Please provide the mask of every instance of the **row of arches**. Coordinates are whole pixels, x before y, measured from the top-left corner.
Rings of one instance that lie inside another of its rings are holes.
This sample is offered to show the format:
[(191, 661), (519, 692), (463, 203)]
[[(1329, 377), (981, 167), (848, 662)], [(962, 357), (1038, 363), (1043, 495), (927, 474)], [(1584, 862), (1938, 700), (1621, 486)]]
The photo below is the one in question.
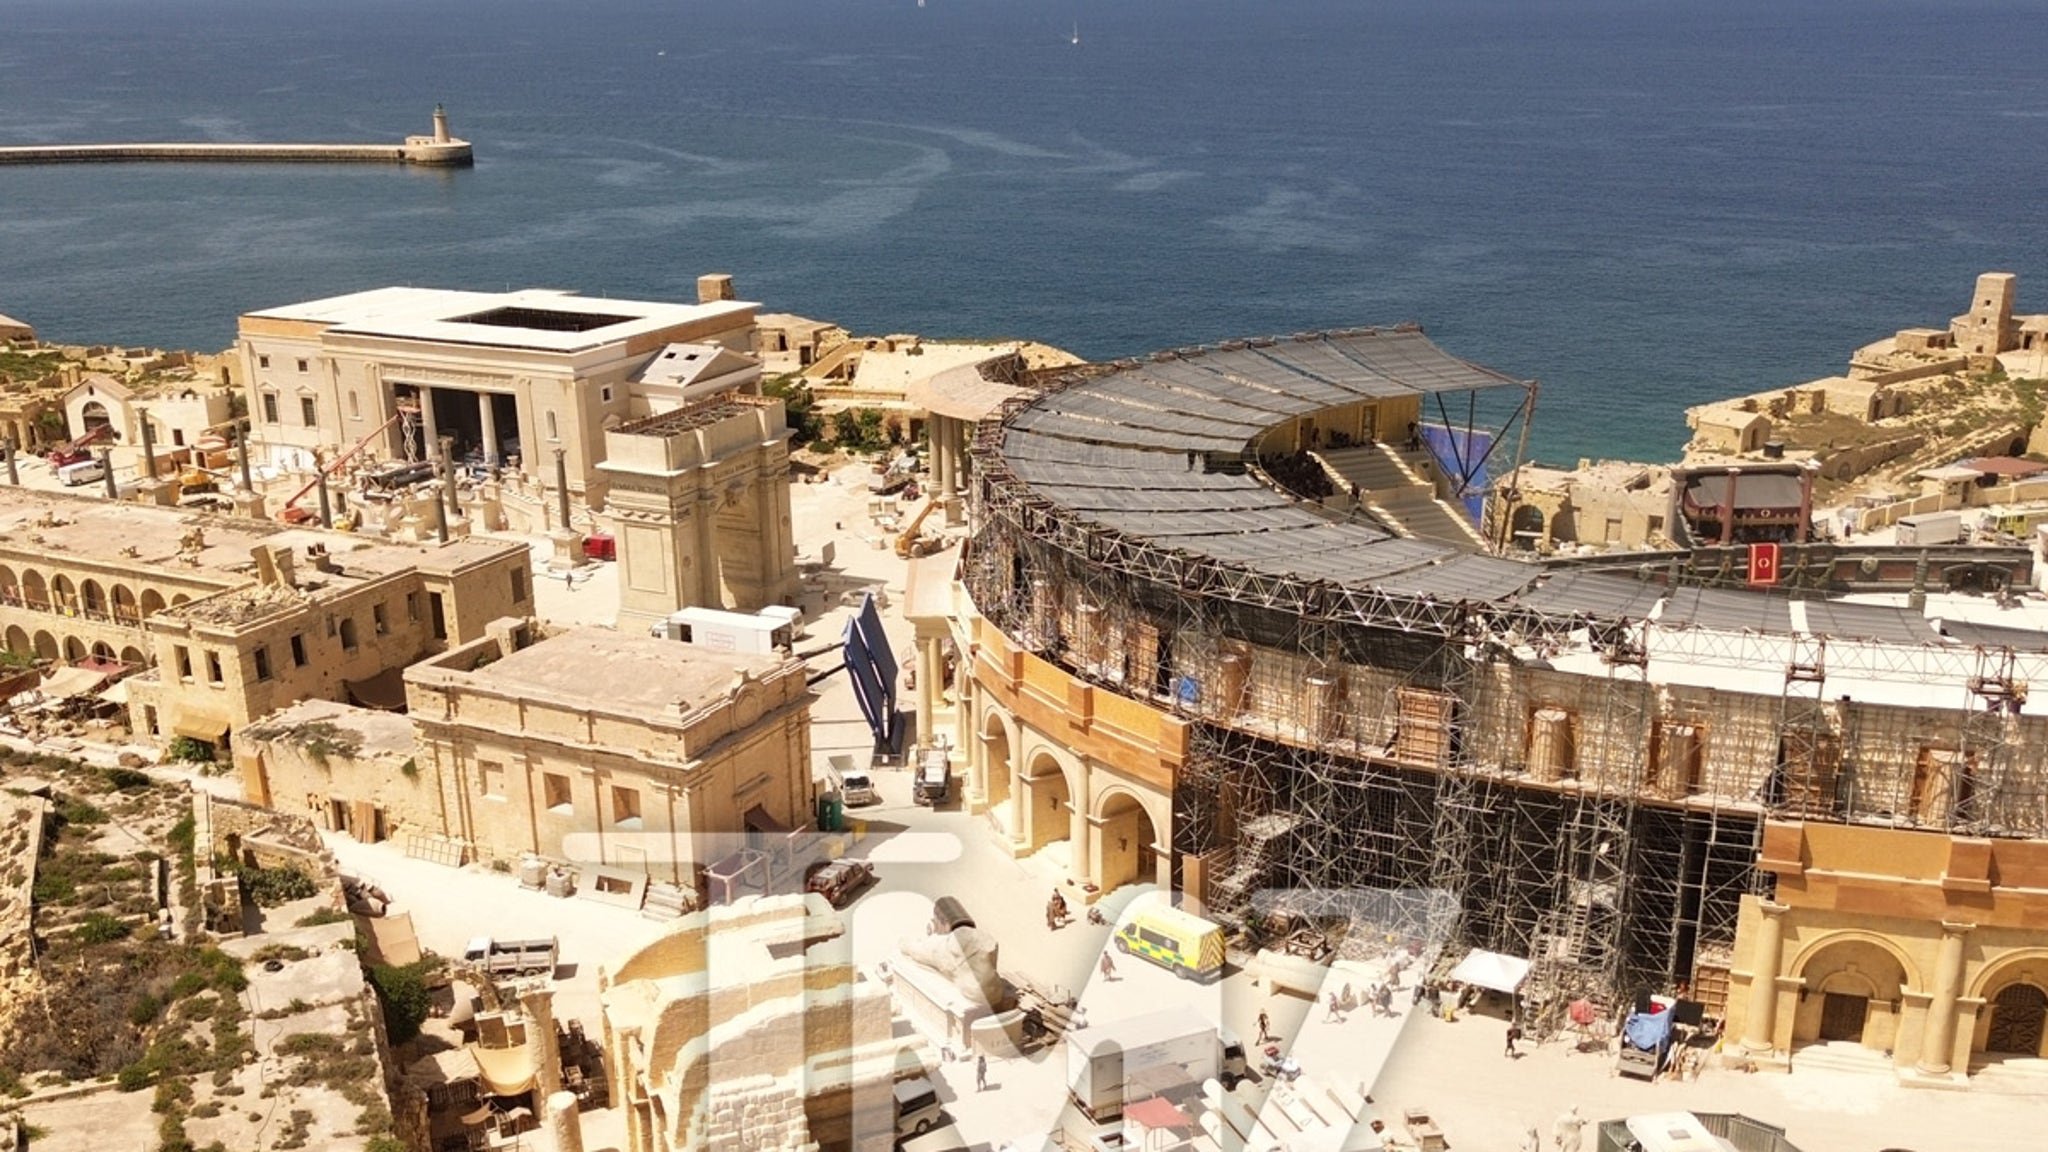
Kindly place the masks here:
[(1070, 754), (1056, 754), (1049, 743), (1031, 740), (1028, 755), (1020, 758), (1015, 751), (1025, 740), (1014, 719), (993, 706), (984, 712), (980, 729), (983, 794), (995, 820), (1020, 852), (1034, 853), (1065, 841), (1076, 873), (1107, 892), (1129, 882), (1166, 882), (1159, 838), (1163, 824), (1137, 790)]
[(34, 610), (76, 614), (126, 624), (137, 624), (165, 608), (182, 605), (190, 601), (188, 593), (176, 593), (168, 600), (154, 588), (143, 588), (139, 593), (129, 585), (116, 581), (102, 582), (93, 578), (78, 580), (61, 573), (48, 577), (33, 568), (17, 572), (10, 566), (0, 564), (0, 603)]
[[(1831, 933), (1794, 960), (1792, 971), (1805, 982), (1794, 1019), (1794, 1044), (1844, 1041), (1888, 1049), (1897, 1044), (1901, 1009), (1910, 992), (1927, 987), (1916, 964), (1896, 943), (1874, 932)], [(1987, 965), (1963, 991), (1966, 997), (1982, 1001), (1970, 1049), (1987, 1057), (2048, 1058), (2048, 950), (2028, 950)]]
[(89, 641), (74, 635), (59, 635), (48, 630), (37, 630), (31, 633), (20, 625), (8, 627), (4, 633), (5, 647), (9, 652), (69, 663), (76, 663), (89, 659), (122, 663), (138, 667), (146, 663), (142, 648), (133, 644), (117, 647), (106, 641)]

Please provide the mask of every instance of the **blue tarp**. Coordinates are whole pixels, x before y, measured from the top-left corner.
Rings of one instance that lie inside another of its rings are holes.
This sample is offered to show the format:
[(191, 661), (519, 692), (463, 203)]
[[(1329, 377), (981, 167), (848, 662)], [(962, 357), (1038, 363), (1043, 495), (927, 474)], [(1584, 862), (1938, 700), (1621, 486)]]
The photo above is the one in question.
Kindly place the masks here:
[(893, 743), (896, 712), (896, 686), (898, 666), (889, 645), (874, 597), (870, 594), (865, 596), (861, 607), (847, 622), (843, 635), (846, 668), (860, 708), (879, 744)]
[(1487, 457), (1493, 443), (1493, 433), (1488, 430), (1455, 428), (1439, 424), (1423, 424), (1419, 430), (1424, 445), (1444, 475), (1462, 482), (1463, 497), (1459, 501), (1475, 526), (1481, 521), (1488, 482)]
[(1660, 1051), (1669, 1044), (1674, 1014), (1670, 1009), (1655, 1013), (1633, 1013), (1627, 1017), (1623, 1026), (1623, 1035), (1630, 1046), (1642, 1051)]

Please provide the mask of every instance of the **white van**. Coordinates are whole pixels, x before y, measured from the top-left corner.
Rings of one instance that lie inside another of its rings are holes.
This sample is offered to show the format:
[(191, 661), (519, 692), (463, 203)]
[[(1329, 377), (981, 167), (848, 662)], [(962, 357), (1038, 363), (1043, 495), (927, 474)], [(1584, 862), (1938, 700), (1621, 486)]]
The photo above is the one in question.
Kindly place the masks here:
[(943, 1106), (931, 1081), (922, 1076), (897, 1082), (894, 1086), (897, 1138), (922, 1135), (939, 1125), (944, 1118)]
[(102, 461), (95, 458), (64, 465), (57, 470), (56, 477), (64, 486), (79, 486), (103, 480), (106, 475), (105, 467)]

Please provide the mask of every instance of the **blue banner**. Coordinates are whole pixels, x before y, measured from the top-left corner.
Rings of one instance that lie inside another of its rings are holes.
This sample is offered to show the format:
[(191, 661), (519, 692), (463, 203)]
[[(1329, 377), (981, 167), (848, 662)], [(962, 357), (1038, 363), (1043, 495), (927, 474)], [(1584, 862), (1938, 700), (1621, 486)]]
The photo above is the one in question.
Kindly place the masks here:
[(879, 745), (893, 743), (896, 714), (896, 686), (898, 666), (886, 636), (874, 597), (868, 594), (857, 612), (848, 619), (843, 635), (846, 668), (860, 708)]

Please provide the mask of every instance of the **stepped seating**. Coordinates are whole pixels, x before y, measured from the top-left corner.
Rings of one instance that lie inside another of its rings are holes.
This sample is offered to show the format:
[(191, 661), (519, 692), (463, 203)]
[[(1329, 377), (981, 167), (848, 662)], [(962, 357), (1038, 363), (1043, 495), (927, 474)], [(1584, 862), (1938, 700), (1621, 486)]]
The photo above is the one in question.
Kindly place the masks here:
[(1315, 453), (1325, 466), (1358, 495), (1365, 508), (1396, 535), (1466, 548), (1484, 545), (1476, 531), (1458, 510), (1436, 497), (1434, 485), (1425, 478), (1426, 457), (1423, 453), (1403, 454), (1384, 444), (1373, 443)]

